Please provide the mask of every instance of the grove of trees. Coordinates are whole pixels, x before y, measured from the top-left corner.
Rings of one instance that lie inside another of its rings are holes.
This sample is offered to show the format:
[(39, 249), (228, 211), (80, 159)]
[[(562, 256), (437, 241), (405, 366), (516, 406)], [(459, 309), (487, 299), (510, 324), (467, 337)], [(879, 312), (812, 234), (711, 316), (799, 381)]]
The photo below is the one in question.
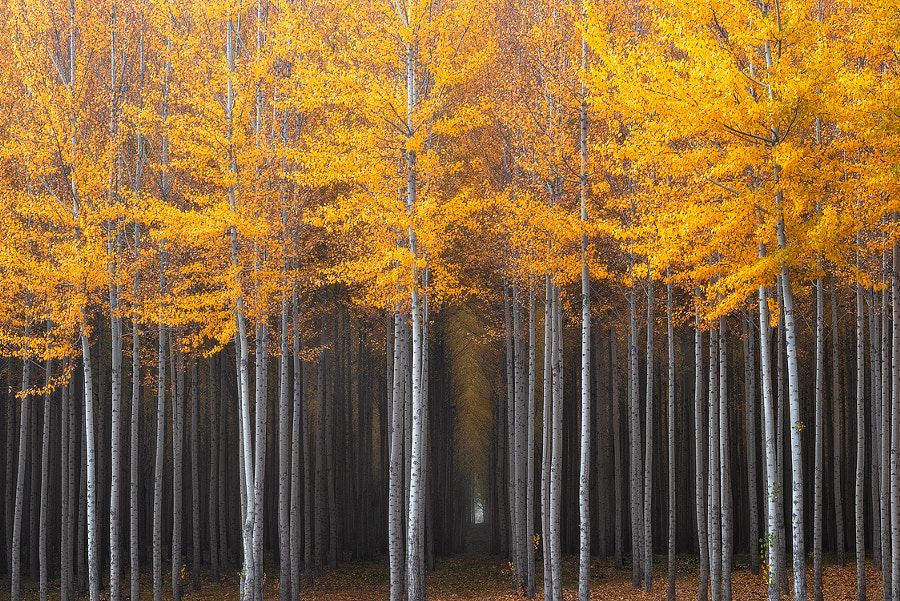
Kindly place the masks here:
[(265, 576), (278, 578), (280, 599), (287, 601), (340, 562), (388, 557), (391, 601), (425, 599), (425, 576), (437, 557), (463, 551), (469, 530), (485, 528), (492, 552), (508, 557), (514, 590), (531, 599), (542, 577), (544, 599), (562, 600), (562, 556), (578, 554), (578, 599), (589, 599), (591, 556), (610, 556), (645, 592), (657, 585), (653, 555), (668, 554), (668, 597), (675, 599), (675, 553), (698, 556), (701, 600), (730, 601), (736, 553), (767, 581), (769, 598), (823, 599), (823, 554), (856, 563), (858, 600), (866, 595), (866, 553), (879, 573), (885, 599), (900, 600), (900, 15), (894, 0), (698, 2), (679, 0), (48, 0), (0, 4), (0, 422), (3, 434), (2, 565), (17, 601), (25, 578), (39, 582), (42, 601), (57, 580), (62, 599), (138, 599), (140, 572), (152, 572), (154, 601), (237, 572), (242, 599), (262, 601)]

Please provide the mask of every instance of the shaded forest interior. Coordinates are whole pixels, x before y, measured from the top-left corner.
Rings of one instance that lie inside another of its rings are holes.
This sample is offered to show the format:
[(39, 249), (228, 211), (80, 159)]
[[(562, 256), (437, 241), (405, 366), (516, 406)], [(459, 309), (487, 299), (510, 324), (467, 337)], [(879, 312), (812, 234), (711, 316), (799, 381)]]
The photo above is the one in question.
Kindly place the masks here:
[[(311, 302), (300, 325), (300, 372), (288, 369), (287, 389), (298, 380), (302, 398), (279, 405), (279, 385), (268, 385), (264, 550), (273, 563), (279, 563), (279, 445), (282, 435), (292, 444), (297, 421), (303, 417), (303, 450), (290, 501), (305, 509), (306, 528), (293, 533), (292, 547), (302, 549), (311, 535), (313, 572), (344, 562), (384, 558), (387, 553), (389, 377), (393, 327), (384, 316), (348, 307), (337, 288), (321, 302)], [(485, 547), (493, 554), (509, 554), (506, 427), (507, 393), (502, 300), (447, 308), (430, 324), (426, 520), (426, 561)], [(172, 561), (174, 499), (181, 498), (180, 537), (184, 562), (204, 580), (241, 569), (237, 441), (237, 393), (233, 345), (206, 356), (184, 350), (175, 331), (166, 341), (162, 537), (165, 566)], [(68, 540), (78, 591), (87, 592), (83, 363), (30, 366), (31, 386), (47, 377), (67, 382), (44, 397), (34, 393), (20, 403), (22, 361), (4, 361), (3, 459), (5, 467), (2, 566), (8, 576), (18, 468), (24, 467), (21, 555), (28, 580), (39, 579), (40, 487), (46, 485), (50, 510), (45, 531), (51, 578), (59, 577), (62, 540)], [(595, 319), (592, 341), (592, 447), (596, 459), (591, 474), (592, 554), (621, 560), (631, 553), (631, 507), (629, 502), (628, 353), (627, 305), (622, 301)], [(676, 552), (697, 553), (695, 391), (695, 331), (683, 312), (675, 331), (675, 414), (669, 417), (663, 393), (653, 395), (652, 523), (655, 554), (667, 550), (667, 423), (673, 420), (676, 446)], [(748, 472), (748, 452), (761, 464), (762, 425), (748, 438), (748, 419), (761, 420), (755, 359), (746, 353), (758, 342), (758, 322), (743, 312), (726, 320), (729, 460), (733, 488), (734, 550), (758, 561), (760, 538), (751, 538), (751, 519), (761, 520), (765, 488), (758, 467)], [(838, 459), (842, 491), (853, 491), (856, 420), (852, 392), (856, 389), (854, 308), (848, 291), (837, 289), (837, 306), (837, 365), (828, 352), (827, 372), (837, 367), (836, 380), (827, 377), (827, 408), (826, 449), (838, 435), (842, 454), (827, 454), (829, 475)], [(564, 367), (561, 544), (566, 555), (578, 552), (579, 363), (574, 353), (566, 353)], [(157, 376), (146, 368), (140, 374), (138, 443), (138, 534), (141, 541), (152, 541), (154, 446), (159, 425), (154, 404)], [(94, 371), (100, 516), (110, 511), (110, 364), (108, 323), (95, 321)], [(809, 322), (799, 327), (803, 426), (814, 423), (814, 330)], [(837, 553), (836, 511), (843, 513), (844, 541), (854, 537), (852, 502), (835, 507), (834, 478), (825, 478), (824, 547)], [(786, 440), (785, 378), (778, 366), (779, 444)], [(708, 333), (703, 333), (701, 392), (706, 415), (709, 371)], [(567, 318), (562, 342), (566, 348), (578, 348), (581, 324)], [(666, 391), (668, 378), (664, 359), (653, 366), (654, 391)], [(139, 350), (147, 365), (157, 352), (156, 336), (144, 335)], [(542, 412), (535, 414), (535, 463), (540, 466)], [(273, 351), (267, 360), (269, 382), (277, 382), (281, 360)], [(665, 357), (666, 336), (661, 320), (656, 325), (656, 355)], [(466, 545), (467, 536), (483, 512), (482, 541)], [(646, 333), (646, 307), (636, 313), (639, 350)], [(109, 565), (109, 538), (99, 535), (101, 565)], [(812, 428), (803, 427), (804, 458), (812, 455)], [(871, 498), (871, 469), (866, 470), (866, 508), (879, 506)], [(140, 544), (140, 562), (145, 570), (151, 562), (150, 545)], [(757, 477), (755, 507), (751, 508), (747, 474)], [(812, 515), (813, 478), (806, 478), (807, 515)], [(802, 314), (808, 314), (812, 289), (798, 295)], [(536, 340), (537, 372), (543, 372), (543, 339)], [(871, 542), (875, 514), (866, 510), (866, 540)], [(866, 388), (867, 420), (879, 412)], [(127, 429), (117, 443), (126, 455), (131, 443)], [(784, 357), (781, 338), (774, 336), (773, 357)], [(182, 465), (179, 489), (174, 489), (174, 462)], [(120, 516), (130, 515), (128, 497), (121, 499)], [(640, 375), (646, 371), (646, 354), (638, 350)], [(125, 461), (120, 474), (126, 483), (133, 477)], [(24, 464), (19, 464), (20, 435), (24, 434)], [(540, 508), (535, 505), (535, 531), (540, 533)], [(119, 541), (123, 551), (129, 547), (127, 528)], [(644, 399), (646, 380), (641, 376), (638, 397)], [(780, 496), (790, 513), (790, 493)], [(127, 366), (123, 381), (134, 382)], [(700, 440), (706, 442), (707, 415)], [(268, 343), (277, 353), (276, 335)], [(866, 387), (876, 382), (864, 375)]]

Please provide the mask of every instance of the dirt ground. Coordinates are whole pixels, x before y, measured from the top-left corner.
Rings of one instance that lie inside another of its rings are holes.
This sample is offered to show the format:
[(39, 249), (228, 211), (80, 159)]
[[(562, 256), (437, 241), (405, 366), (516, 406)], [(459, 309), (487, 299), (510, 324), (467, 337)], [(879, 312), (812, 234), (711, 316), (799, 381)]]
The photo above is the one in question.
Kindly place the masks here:
[[(484, 554), (469, 554), (450, 558), (438, 558), (434, 570), (426, 573), (427, 597), (433, 601), (476, 600), (480, 601), (521, 599), (525, 597), (513, 591), (507, 562), (500, 557)], [(299, 600), (368, 601), (374, 599), (389, 599), (388, 563), (386, 559), (378, 562), (350, 562), (316, 577), (314, 585), (301, 588)], [(618, 600), (665, 600), (667, 596), (667, 576), (666, 557), (658, 556), (655, 561), (654, 590), (648, 593), (632, 588), (630, 567), (622, 571), (614, 569), (611, 559), (594, 558), (592, 564), (591, 599)], [(824, 570), (824, 600), (855, 600), (855, 565), (852, 554), (847, 554), (848, 563), (843, 567), (836, 565), (833, 557), (826, 558)], [(766, 600), (765, 576), (750, 574), (746, 556), (736, 556), (733, 577), (733, 599), (738, 600)], [(192, 591), (190, 575), (186, 572), (184, 601), (238, 600), (239, 596), (238, 574), (230, 574), (218, 583), (203, 581), (201, 591)], [(697, 599), (698, 562), (695, 556), (679, 555), (676, 564), (676, 593), (678, 599)], [(568, 601), (577, 599), (577, 557), (566, 557), (563, 566), (564, 599)], [(880, 576), (868, 562), (867, 567), (867, 599), (878, 599), (881, 595)], [(265, 589), (266, 601), (278, 600), (278, 579), (267, 574)], [(141, 600), (152, 600), (152, 584), (148, 573), (142, 576)], [(38, 584), (27, 582), (23, 591), (23, 600), (39, 600)], [(536, 599), (543, 600), (542, 579), (543, 565), (539, 562), (536, 567), (537, 583)], [(4, 579), (0, 584), (0, 601), (9, 599), (9, 581)], [(167, 574), (164, 584), (164, 599), (171, 599), (170, 581)], [(50, 600), (59, 599), (58, 582), (54, 582), (49, 595)], [(807, 578), (811, 594), (812, 577), (810, 557)], [(108, 598), (108, 591), (103, 591), (103, 599)]]

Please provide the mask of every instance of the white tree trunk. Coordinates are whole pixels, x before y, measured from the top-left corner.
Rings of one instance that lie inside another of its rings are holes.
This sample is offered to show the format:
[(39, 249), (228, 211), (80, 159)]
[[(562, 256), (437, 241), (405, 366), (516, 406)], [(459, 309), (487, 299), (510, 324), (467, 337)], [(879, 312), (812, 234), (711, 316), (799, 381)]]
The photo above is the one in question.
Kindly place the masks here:
[(653, 587), (652, 518), (652, 481), (653, 447), (653, 406), (654, 396), (653, 385), (654, 353), (654, 331), (655, 327), (654, 304), (655, 299), (653, 278), (652, 273), (648, 275), (647, 300), (647, 333), (645, 423), (645, 459), (643, 475), (644, 482), (643, 497), (643, 550), (641, 554), (643, 565), (644, 591), (651, 592)]
[(84, 367), (85, 421), (85, 429), (87, 452), (87, 472), (86, 470), (88, 561), (88, 572), (90, 601), (100, 601), (100, 585), (98, 523), (98, 503), (96, 486), (97, 478), (96, 444), (94, 438), (93, 391), (92, 367), (89, 340), (85, 327), (89, 320), (84, 307), (81, 315), (83, 322), (81, 335), (82, 351)]
[(842, 457), (841, 450), (841, 403), (839, 345), (838, 346), (839, 329), (836, 294), (834, 284), (834, 276), (831, 272), (830, 277), (832, 332), (832, 404), (833, 480), (836, 542), (838, 565), (845, 566), (845, 537), (841, 468)]
[(892, 599), (900, 599), (900, 244), (895, 244), (893, 248), (892, 293), (892, 351), (891, 355), (892, 363), (891, 385), (892, 391), (892, 409), (891, 466), (891, 492), (892, 572)]
[(709, 592), (710, 568), (710, 555), (707, 523), (706, 482), (706, 469), (707, 465), (704, 450), (706, 438), (704, 434), (704, 422), (705, 424), (703, 389), (703, 336), (700, 326), (699, 308), (695, 308), (695, 367), (694, 398), (695, 410), (694, 415), (695, 425), (695, 500), (700, 561), (699, 601), (707, 601)]
[(635, 292), (633, 287), (628, 291), (629, 353), (629, 385), (628, 392), (631, 438), (630, 454), (632, 553), (632, 584), (634, 588), (640, 588), (644, 573), (642, 564), (643, 546), (643, 472), (641, 456), (641, 434), (638, 377), (636, 308)]
[(293, 584), (292, 572), (293, 558), (291, 540), (290, 484), (291, 464), (291, 445), (292, 423), (288, 398), (288, 308), (287, 295), (282, 298), (281, 317), (281, 345), (279, 391), (279, 409), (278, 432), (279, 456), (278, 466), (279, 472), (279, 494), (278, 498), (279, 526), (279, 554), (280, 560), (279, 597), (280, 601), (287, 601), (292, 598)]
[(667, 269), (667, 291), (666, 304), (668, 356), (667, 355), (668, 371), (667, 423), (668, 431), (668, 531), (668, 578), (667, 597), (668, 601), (675, 601), (675, 534), (676, 530), (675, 463), (676, 446), (675, 441), (675, 366), (674, 343), (673, 306), (673, 290), (670, 271)]
[[(771, 374), (770, 337), (768, 298), (765, 286), (760, 285), (759, 290), (760, 372), (764, 421), (764, 444), (766, 487), (765, 492), (767, 503), (767, 529), (764, 537), (769, 601), (778, 601), (780, 596), (776, 574), (776, 536), (778, 531), (776, 523), (777, 513), (777, 505), (780, 501), (781, 492), (777, 485), (776, 424)], [(759, 249), (760, 259), (764, 254), (762, 244)]]
[(390, 567), (390, 601), (402, 601), (404, 596), (405, 564), (402, 518), (403, 506), (403, 466), (402, 456), (403, 426), (403, 416), (401, 386), (402, 372), (400, 368), (402, 336), (399, 309), (394, 309), (394, 361), (392, 398), (390, 403), (391, 411), (391, 429), (389, 471), (389, 504), (388, 535)]
[(553, 588), (553, 572), (551, 568), (550, 520), (550, 468), (552, 453), (551, 419), (552, 411), (552, 349), (553, 331), (552, 286), (548, 272), (545, 278), (544, 332), (544, 356), (542, 428), (542, 466), (541, 489), (542, 544), (544, 579), (544, 599), (551, 599)]
[(552, 601), (562, 601), (561, 556), (561, 541), (560, 522), (562, 466), (563, 390), (563, 350), (562, 319), (558, 285), (553, 285), (554, 336), (552, 345), (553, 405), (552, 449), (550, 483), (550, 505), (551, 509), (550, 522), (551, 567), (553, 588), (551, 597)]
[(723, 562), (721, 516), (721, 483), (719, 401), (718, 362), (718, 339), (716, 327), (711, 327), (709, 348), (708, 413), (709, 422), (708, 439), (708, 526), (710, 565), (711, 596), (713, 601), (720, 601), (722, 592), (722, 566)]
[[(16, 475), (15, 502), (13, 521), (11, 554), (12, 552), (10, 581), (11, 585), (11, 601), (18, 601), (20, 597), (21, 585), (21, 552), (22, 542), (21, 535), (25, 478), (25, 465), (28, 443), (29, 397), (27, 393), (29, 385), (30, 369), (30, 360), (28, 356), (28, 347), (26, 346), (23, 357), (21, 392), (19, 445)], [(25, 339), (28, 340), (30, 336), (30, 325), (26, 325), (25, 334)]]
[[(587, 235), (582, 228), (581, 239), (582, 333), (581, 397), (581, 443), (579, 497), (580, 539), (578, 591), (579, 601), (588, 601), (590, 594), (590, 512), (589, 495), (590, 473), (590, 391), (590, 288), (587, 250)], [(582, 83), (579, 117), (580, 125), (580, 149), (581, 167), (580, 171), (581, 219), (583, 229), (587, 221), (587, 112), (585, 83)], [(581, 47), (581, 65), (583, 72), (587, 71), (587, 42), (582, 34)], [(582, 20), (586, 20), (585, 8), (582, 4)], [(648, 571), (652, 573), (652, 561)]]
[[(856, 541), (855, 546), (857, 570), (857, 601), (865, 601), (866, 597), (865, 554), (864, 529), (864, 503), (865, 497), (864, 488), (865, 466), (865, 424), (864, 381), (862, 375), (865, 369), (864, 342), (863, 291), (862, 284), (857, 283), (856, 292), (857, 308), (856, 339), (857, 373), (856, 381), (857, 427), (857, 451), (855, 501), (855, 511)], [(859, 267), (859, 258), (857, 258), (857, 267)]]
[(824, 365), (824, 296), (823, 281), (820, 277), (816, 282), (816, 318), (815, 379), (815, 436), (814, 481), (814, 541), (813, 545), (814, 581), (813, 592), (815, 601), (823, 601), (822, 578), (823, 493), (824, 455)]
[(40, 601), (47, 601), (48, 591), (48, 571), (47, 542), (48, 532), (47, 515), (49, 499), (49, 466), (51, 406), (50, 401), (50, 395), (52, 360), (48, 359), (45, 363), (44, 399), (41, 465), (39, 536)]

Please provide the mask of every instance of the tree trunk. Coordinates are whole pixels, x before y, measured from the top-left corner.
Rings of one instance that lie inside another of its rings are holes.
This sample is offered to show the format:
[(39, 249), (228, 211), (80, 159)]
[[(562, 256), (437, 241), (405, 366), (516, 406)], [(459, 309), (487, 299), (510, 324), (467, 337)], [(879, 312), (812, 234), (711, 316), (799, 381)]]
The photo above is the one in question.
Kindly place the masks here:
[(727, 387), (728, 377), (726, 320), (724, 316), (719, 317), (719, 393), (720, 455), (719, 459), (722, 483), (721, 488), (722, 560), (722, 600), (731, 601), (732, 593), (732, 584), (731, 579), (733, 559), (733, 514), (730, 463), (730, 443), (728, 409), (728, 392)]
[(153, 562), (153, 601), (161, 601), (162, 597), (162, 497), (164, 449), (165, 435), (165, 326), (159, 323), (158, 356), (157, 410), (156, 428), (157, 428), (154, 476), (153, 525), (153, 540), (152, 544)]
[(48, 529), (47, 516), (49, 497), (49, 470), (51, 406), (50, 399), (52, 360), (47, 359), (45, 363), (44, 403), (41, 461), (41, 468), (39, 534), (40, 601), (47, 601), (48, 591), (48, 569), (47, 546)]
[[(590, 299), (590, 286), (588, 264), (587, 233), (582, 229), (581, 237), (582, 337), (581, 396), (581, 445), (579, 495), (580, 535), (578, 594), (579, 601), (588, 601), (590, 594), (590, 510), (589, 499), (590, 477)], [(580, 174), (581, 214), (582, 228), (587, 221), (587, 122), (586, 87), (582, 81), (580, 112), (580, 144), (581, 166)], [(581, 64), (583, 72), (587, 72), (587, 42), (582, 34), (581, 47)], [(652, 574), (652, 551), (648, 572)], [(584, 5), (582, 5), (582, 20), (586, 18)], [(652, 339), (648, 333), (648, 340)]]
[(614, 326), (610, 324), (610, 367), (613, 413), (613, 437), (615, 469), (614, 481), (615, 501), (615, 547), (614, 552), (616, 569), (624, 569), (623, 552), (623, 507), (624, 503), (623, 494), (623, 459), (622, 455), (620, 403), (618, 385), (618, 367), (616, 347), (617, 334)]
[(857, 365), (856, 390), (857, 416), (857, 454), (855, 499), (856, 543), (855, 547), (857, 568), (857, 601), (865, 601), (866, 595), (865, 554), (864, 529), (864, 503), (865, 499), (864, 488), (865, 466), (865, 416), (864, 383), (863, 376), (865, 368), (864, 343), (864, 324), (863, 291), (862, 284), (857, 283), (857, 307), (856, 342)]
[(219, 545), (217, 524), (218, 492), (219, 425), (218, 394), (224, 395), (224, 391), (216, 389), (217, 374), (216, 369), (216, 355), (210, 355), (208, 368), (209, 420), (209, 467), (208, 480), (209, 484), (208, 507), (208, 521), (210, 560), (210, 577), (213, 582), (219, 582)]
[(632, 584), (634, 588), (640, 588), (644, 573), (642, 559), (644, 546), (643, 541), (644, 528), (643, 523), (643, 471), (641, 457), (641, 433), (639, 400), (636, 313), (636, 294), (633, 288), (628, 291), (629, 353), (629, 407), (631, 431), (631, 515), (632, 537)]
[(709, 394), (708, 415), (709, 419), (708, 442), (709, 446), (708, 455), (708, 526), (712, 601), (721, 600), (722, 584), (722, 564), (723, 560), (722, 547), (721, 506), (721, 471), (719, 438), (720, 434), (719, 412), (718, 351), (718, 339), (716, 327), (710, 327), (709, 359), (709, 379), (708, 384)]
[(170, 368), (172, 363), (171, 356), (175, 356), (175, 368), (172, 373), (173, 389), (172, 399), (173, 403), (172, 415), (173, 475), (172, 537), (171, 560), (171, 577), (173, 601), (180, 601), (183, 590), (182, 524), (183, 520), (183, 463), (184, 415), (184, 390), (183, 360), (180, 348), (180, 340), (176, 337), (174, 330), (170, 327), (169, 332), (170, 355)]
[(321, 574), (324, 568), (325, 556), (325, 529), (328, 520), (326, 512), (325, 433), (326, 427), (325, 423), (326, 415), (325, 405), (326, 367), (326, 347), (327, 341), (326, 318), (323, 312), (321, 322), (320, 346), (322, 350), (317, 363), (316, 429), (314, 442), (315, 456), (315, 545), (316, 573)]
[(654, 355), (654, 330), (655, 326), (654, 309), (654, 285), (651, 273), (648, 277), (647, 298), (647, 335), (645, 421), (645, 453), (643, 503), (643, 525), (644, 529), (642, 558), (643, 564), (644, 592), (651, 592), (653, 585), (652, 565), (653, 561), (652, 544), (652, 476), (653, 442), (653, 377)]
[(506, 454), (506, 482), (509, 538), (510, 542), (508, 550), (510, 562), (516, 578), (515, 586), (519, 586), (517, 575), (520, 570), (518, 554), (520, 542), (518, 534), (517, 520), (516, 485), (516, 434), (515, 411), (516, 407), (515, 364), (513, 345), (515, 336), (512, 329), (511, 306), (508, 282), (504, 279), (504, 317), (506, 352)]
[(892, 402), (891, 475), (891, 520), (892, 542), (892, 599), (900, 599), (900, 244), (895, 243), (893, 250), (892, 293), (892, 372), (891, 376)]
[[(768, 296), (765, 286), (760, 285), (759, 292), (760, 371), (764, 420), (764, 452), (766, 461), (765, 468), (766, 483), (765, 494), (767, 502), (767, 531), (763, 539), (764, 548), (766, 552), (765, 561), (769, 601), (777, 601), (781, 598), (777, 577), (777, 544), (776, 537), (779, 531), (777, 527), (777, 505), (780, 501), (781, 491), (777, 482), (776, 423), (771, 374), (770, 341), (770, 320), (768, 308)], [(759, 244), (760, 259), (764, 256), (763, 245)]]
[(841, 467), (842, 458), (841, 447), (841, 440), (842, 424), (840, 408), (841, 400), (839, 349), (838, 343), (839, 329), (836, 298), (833, 273), (830, 273), (832, 332), (832, 416), (833, 424), (832, 428), (833, 456), (833, 481), (837, 561), (840, 566), (844, 566), (846, 561), (845, 554), (845, 541)]
[(700, 327), (699, 306), (695, 310), (695, 383), (694, 387), (695, 397), (695, 469), (696, 473), (695, 502), (697, 517), (698, 544), (700, 556), (699, 601), (707, 601), (709, 593), (710, 575), (710, 559), (711, 551), (709, 545), (706, 494), (707, 475), (706, 471), (707, 463), (704, 454), (705, 440), (704, 423), (706, 422), (704, 412), (703, 385), (703, 335)]
[(553, 413), (551, 469), (550, 480), (550, 505), (551, 509), (550, 524), (551, 565), (553, 589), (551, 597), (552, 601), (562, 601), (561, 556), (561, 531), (560, 524), (562, 465), (563, 391), (563, 350), (562, 319), (559, 298), (559, 287), (553, 284), (553, 297), (554, 333), (551, 351), (553, 358), (552, 372), (553, 378)]
[(551, 568), (550, 525), (551, 520), (550, 501), (550, 468), (552, 452), (551, 420), (552, 410), (552, 350), (554, 325), (552, 295), (552, 287), (549, 272), (545, 276), (544, 345), (544, 365), (542, 427), (542, 466), (541, 489), (542, 530), (543, 540), (542, 547), (544, 575), (544, 599), (551, 599), (553, 592), (553, 572)]
[(291, 540), (290, 484), (291, 452), (291, 433), (292, 435), (290, 408), (288, 400), (288, 305), (286, 295), (282, 298), (281, 317), (281, 343), (278, 422), (279, 461), (278, 459), (279, 479), (278, 515), (279, 519), (279, 556), (280, 560), (279, 601), (288, 601), (300, 593), (293, 590), (292, 566), (294, 565)]
[(748, 471), (748, 490), (750, 518), (749, 559), (751, 575), (759, 575), (759, 554), (756, 546), (759, 540), (758, 498), (757, 485), (757, 410), (756, 391), (755, 342), (753, 338), (753, 331), (749, 311), (742, 321), (745, 372), (744, 373), (746, 425), (746, 448)]
[[(71, 601), (71, 528), (70, 505), (72, 501), (69, 482), (71, 475), (73, 460), (70, 444), (71, 431), (69, 422), (71, 413), (70, 404), (69, 385), (62, 385), (60, 392), (60, 492), (60, 601)], [(66, 359), (63, 364), (62, 372), (67, 374), (70, 360)]]
[[(391, 406), (391, 426), (389, 488), (389, 524), (390, 588), (390, 601), (402, 601), (404, 596), (404, 581), (405, 571), (403, 529), (402, 525), (403, 499), (403, 461), (402, 457), (403, 419), (401, 380), (404, 376), (401, 367), (401, 347), (402, 343), (401, 326), (401, 317), (399, 309), (394, 310), (394, 355), (393, 386)], [(321, 391), (322, 378), (320, 365), (319, 387)], [(317, 534), (320, 530), (317, 519)], [(321, 402), (316, 412), (320, 411)], [(320, 541), (317, 536), (317, 546)]]
[(667, 281), (666, 314), (667, 319), (668, 367), (668, 376), (667, 380), (668, 388), (667, 418), (668, 434), (668, 566), (668, 580), (667, 597), (668, 601), (675, 601), (675, 531), (676, 527), (675, 464), (675, 373), (673, 307), (673, 290), (670, 273), (667, 268)]
[(823, 487), (824, 459), (823, 455), (824, 439), (824, 298), (823, 281), (820, 277), (816, 282), (816, 315), (815, 388), (815, 455), (814, 478), (814, 523), (813, 564), (814, 580), (813, 593), (815, 601), (822, 601), (823, 597), (822, 582), (822, 557)]
[(198, 430), (199, 413), (198, 404), (199, 403), (196, 360), (192, 357), (191, 361), (191, 425), (190, 440), (192, 491), (192, 548), (193, 555), (192, 564), (192, 591), (201, 591), (200, 573), (202, 560), (200, 526), (200, 488), (199, 467)]
[[(27, 343), (23, 353), (23, 362), (20, 398), (20, 425), (18, 459), (16, 474), (15, 503), (12, 534), (12, 551), (10, 585), (11, 589), (11, 600), (16, 601), (20, 598), (21, 584), (21, 559), (22, 539), (21, 534), (25, 484), (25, 465), (28, 446), (29, 398), (28, 392), (30, 377), (30, 364), (29, 351)], [(30, 325), (26, 325), (24, 340), (30, 339)]]
[(527, 587), (526, 596), (530, 599), (536, 595), (534, 546), (533, 542), (534, 530), (534, 424), (535, 402), (535, 371), (536, 367), (535, 356), (535, 313), (534, 288), (529, 286), (529, 337), (528, 382), (527, 446), (526, 450), (527, 458), (526, 509), (525, 516), (526, 530), (525, 534), (527, 575)]

